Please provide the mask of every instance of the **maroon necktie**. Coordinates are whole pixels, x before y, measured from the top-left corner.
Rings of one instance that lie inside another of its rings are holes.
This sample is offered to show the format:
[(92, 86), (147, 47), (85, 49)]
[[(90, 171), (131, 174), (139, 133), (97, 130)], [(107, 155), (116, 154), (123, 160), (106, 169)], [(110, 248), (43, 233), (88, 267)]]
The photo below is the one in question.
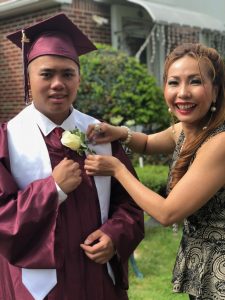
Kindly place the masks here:
[(61, 140), (62, 134), (64, 130), (60, 127), (56, 127), (50, 134), (50, 139), (51, 143), (55, 148), (60, 149), (62, 148), (62, 145)]
[(63, 131), (64, 131), (64, 129), (60, 127), (55, 127), (53, 131), (54, 133), (58, 138), (59, 139), (61, 139)]

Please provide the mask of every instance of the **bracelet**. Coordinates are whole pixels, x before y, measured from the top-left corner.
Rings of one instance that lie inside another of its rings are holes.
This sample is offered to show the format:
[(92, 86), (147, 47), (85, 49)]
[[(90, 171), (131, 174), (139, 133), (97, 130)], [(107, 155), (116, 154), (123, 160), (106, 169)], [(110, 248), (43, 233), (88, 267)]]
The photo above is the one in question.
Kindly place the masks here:
[(130, 143), (132, 137), (132, 133), (131, 129), (126, 126), (121, 126), (121, 128), (125, 128), (127, 131), (127, 138), (123, 141), (121, 142), (126, 145)]

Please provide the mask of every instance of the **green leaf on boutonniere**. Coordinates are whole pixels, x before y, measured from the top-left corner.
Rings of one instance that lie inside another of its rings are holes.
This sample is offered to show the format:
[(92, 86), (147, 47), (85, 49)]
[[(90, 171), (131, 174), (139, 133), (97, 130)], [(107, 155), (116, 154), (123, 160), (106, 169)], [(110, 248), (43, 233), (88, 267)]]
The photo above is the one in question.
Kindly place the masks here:
[(75, 130), (68, 131), (64, 131), (62, 135), (61, 142), (63, 145), (75, 151), (80, 155), (82, 156), (85, 152), (86, 151), (91, 154), (96, 154), (94, 153), (96, 152), (89, 148), (85, 133), (81, 132), (78, 128), (73, 129)]

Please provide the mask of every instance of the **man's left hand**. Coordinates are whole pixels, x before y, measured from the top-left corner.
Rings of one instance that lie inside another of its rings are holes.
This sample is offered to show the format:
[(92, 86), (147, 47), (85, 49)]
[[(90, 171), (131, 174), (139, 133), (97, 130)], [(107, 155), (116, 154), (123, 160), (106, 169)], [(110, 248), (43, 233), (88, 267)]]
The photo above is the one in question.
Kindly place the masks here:
[(87, 237), (83, 244), (80, 245), (81, 247), (89, 258), (97, 263), (102, 264), (106, 263), (113, 257), (115, 253), (115, 249), (112, 241), (111, 238), (100, 230), (96, 230)]

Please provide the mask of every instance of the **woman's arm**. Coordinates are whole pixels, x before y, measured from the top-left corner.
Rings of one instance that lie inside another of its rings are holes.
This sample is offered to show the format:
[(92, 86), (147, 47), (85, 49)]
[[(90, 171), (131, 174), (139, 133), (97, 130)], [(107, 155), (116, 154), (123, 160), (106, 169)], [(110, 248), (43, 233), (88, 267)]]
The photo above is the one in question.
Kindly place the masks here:
[[(155, 134), (147, 135), (143, 133), (131, 131), (131, 139), (127, 145), (132, 151), (137, 153), (154, 154), (168, 154), (173, 152), (179, 135), (181, 131), (181, 124), (179, 123), (175, 125), (174, 124), (174, 128), (170, 127), (165, 130)], [(115, 126), (105, 123), (101, 123), (97, 125), (97, 132), (95, 128), (96, 125), (94, 124), (89, 125), (87, 132), (87, 136), (89, 140), (97, 144), (108, 143), (117, 140), (125, 141), (128, 136), (128, 131), (125, 127)]]
[(85, 163), (85, 167), (89, 175), (112, 175), (120, 182), (139, 206), (145, 211), (156, 219), (162, 224), (167, 226), (181, 220), (195, 212), (205, 204), (225, 183), (225, 174), (224, 170), (225, 160), (225, 150), (224, 146), (225, 140), (225, 133), (216, 135), (201, 147), (194, 161), (186, 173), (171, 192), (167, 198), (164, 198), (146, 187), (133, 176), (119, 160), (113, 157), (95, 156), (89, 156)]
[[(181, 132), (182, 128), (180, 123), (175, 125), (176, 126), (176, 130), (174, 132), (174, 128), (170, 127), (163, 131), (154, 134), (148, 135), (145, 153), (150, 155), (153, 154), (169, 154), (173, 153), (174, 149), (175, 149), (176, 143)], [(135, 145), (137, 143), (137, 139), (134, 132), (134, 135), (129, 146), (134, 152), (136, 152)]]

